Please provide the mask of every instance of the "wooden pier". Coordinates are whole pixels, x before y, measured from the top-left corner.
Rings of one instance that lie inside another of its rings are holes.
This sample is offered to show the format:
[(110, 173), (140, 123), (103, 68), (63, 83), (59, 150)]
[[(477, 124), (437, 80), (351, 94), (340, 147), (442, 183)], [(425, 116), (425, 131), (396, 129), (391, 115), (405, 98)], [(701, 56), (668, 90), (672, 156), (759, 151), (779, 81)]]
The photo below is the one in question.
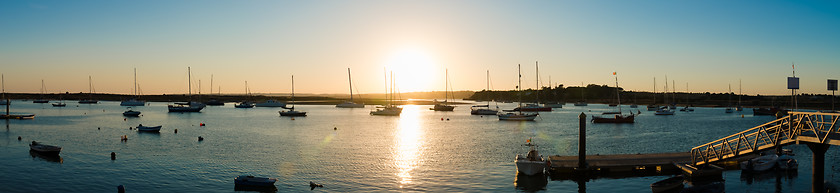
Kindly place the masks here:
[[(673, 152), (669, 153), (637, 154), (596, 155), (586, 155), (586, 162), (588, 166), (588, 170), (592, 171), (597, 175), (603, 176), (618, 175), (658, 175), (665, 175), (679, 172), (680, 170), (672, 163), (687, 163), (691, 161), (691, 154), (688, 152)], [(578, 156), (556, 156), (549, 156), (549, 160), (551, 161), (550, 172), (554, 174), (574, 173), (579, 166), (579, 160)]]

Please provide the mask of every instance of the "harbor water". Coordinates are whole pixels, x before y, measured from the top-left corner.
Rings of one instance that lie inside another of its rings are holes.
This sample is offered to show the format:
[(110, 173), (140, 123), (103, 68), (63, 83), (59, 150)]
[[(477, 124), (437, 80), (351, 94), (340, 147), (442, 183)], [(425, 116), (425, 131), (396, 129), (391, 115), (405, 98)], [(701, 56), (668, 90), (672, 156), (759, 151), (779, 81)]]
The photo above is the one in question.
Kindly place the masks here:
[[(401, 117), (369, 116), (372, 105), (362, 109), (343, 109), (325, 105), (298, 105), (296, 110), (307, 111), (309, 116), (293, 118), (279, 116), (279, 108), (236, 109), (230, 103), (225, 106), (209, 106), (200, 113), (167, 113), (166, 104), (154, 102), (132, 109), (142, 111), (142, 117), (126, 118), (121, 113), (126, 109), (117, 102), (101, 102), (97, 104), (78, 104), (74, 101), (67, 101), (67, 107), (53, 107), (49, 104), (34, 104), (29, 101), (12, 101), (11, 112), (37, 114), (34, 120), (1, 120), (0, 149), (0, 192), (116, 192), (117, 185), (125, 185), (127, 192), (235, 192), (233, 179), (237, 176), (248, 175), (277, 178), (277, 192), (311, 192), (309, 181), (325, 186), (314, 191), (327, 192), (650, 192), (650, 184), (670, 176), (654, 176), (613, 179), (602, 178), (585, 181), (585, 190), (575, 181), (517, 177), (514, 157), (527, 151), (525, 141), (531, 138), (542, 155), (578, 155), (578, 115), (582, 112), (588, 115), (596, 115), (614, 108), (599, 104), (577, 107), (568, 104), (551, 112), (542, 112), (535, 122), (500, 122), (495, 116), (469, 115), (469, 105), (459, 105), (454, 112), (431, 112), (428, 105), (405, 105)], [(694, 147), (759, 125), (775, 119), (769, 116), (753, 116), (750, 108), (726, 115), (723, 108), (698, 108), (693, 112), (678, 112), (673, 116), (656, 116), (642, 106), (637, 109), (624, 106), (625, 111), (641, 112), (634, 124), (595, 124), (587, 122), (587, 154), (624, 154), (670, 152), (686, 152)], [(737, 170), (726, 171), (723, 176), (726, 192), (811, 192), (811, 151), (803, 144), (784, 147), (793, 150), (800, 164), (797, 172), (783, 175), (774, 173), (743, 175)], [(831, 147), (826, 154), (826, 179), (835, 185), (840, 181), (840, 155), (837, 147)], [(63, 147), (59, 158), (42, 156), (28, 151), (31, 140)], [(161, 133), (139, 133), (131, 128), (139, 124), (150, 126), (162, 125)], [(501, 109), (512, 109), (516, 103), (500, 103)], [(110, 160), (111, 152), (115, 152), (116, 160)], [(120, 141), (124, 134), (129, 140)]]

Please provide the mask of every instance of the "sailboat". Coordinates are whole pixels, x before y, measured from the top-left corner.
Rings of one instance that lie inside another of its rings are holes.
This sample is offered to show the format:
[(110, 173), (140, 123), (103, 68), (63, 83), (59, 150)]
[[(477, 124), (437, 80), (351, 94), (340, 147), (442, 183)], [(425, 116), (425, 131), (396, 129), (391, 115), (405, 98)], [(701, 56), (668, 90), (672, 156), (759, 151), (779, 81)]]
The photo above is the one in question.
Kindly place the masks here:
[(449, 94), (449, 86), (448, 79), (449, 81), (448, 73), (448, 69), (446, 69), (445, 94), (445, 98), (443, 102), (437, 103), (435, 104), (433, 108), (430, 108), (430, 110), (439, 111), (453, 111), (455, 107), (455, 106), (450, 105), (448, 104)]
[(537, 61), (536, 68), (536, 72), (537, 76), (536, 81), (537, 85), (536, 96), (536, 103), (529, 103), (524, 106), (524, 107), (520, 105), (521, 106), (514, 110), (528, 111), (530, 112), (539, 111), (552, 111), (552, 108), (548, 107), (540, 106), (540, 102), (539, 97), (540, 93), (539, 93), (541, 86), (539, 83), (539, 78), (538, 63)]
[(733, 113), (734, 108), (733, 110), (731, 103), (731, 83), (729, 86), (729, 92), (727, 93), (728, 97), (728, 102), (726, 110), (725, 108), (725, 113)]
[(385, 95), (387, 102), (386, 106), (378, 107), (376, 109), (370, 112), (370, 115), (393, 116), (398, 116), (401, 114), (402, 108), (393, 104), (394, 96), (394, 88), (393, 90), (394, 83), (393, 72), (391, 72), (391, 84), (390, 93), (387, 84), (387, 76), (386, 79), (386, 90)]
[(656, 80), (654, 76), (653, 98), (653, 102), (649, 105), (647, 106), (647, 110), (650, 111), (655, 111), (659, 109), (659, 107), (660, 106), (656, 105)]
[(4, 75), (0, 75), (0, 84), (2, 84), (2, 97), (0, 97), (0, 99), (3, 101), (0, 101), (0, 105), (8, 105), (9, 103), (7, 99), (6, 100), (5, 90), (5, 86)]
[[(520, 121), (533, 121), (540, 114), (536, 113), (523, 113), (520, 109), (522, 108), (517, 108), (512, 111), (498, 114), (498, 116), (499, 120)], [(517, 88), (518, 90), (518, 97), (519, 95), (518, 102), (520, 107), (522, 106), (521, 97), (522, 93), (521, 92), (521, 67), (522, 66), (518, 65), (519, 75), (519, 79)]]
[(617, 105), (619, 109), (620, 110), (616, 113), (610, 113), (608, 114), (613, 116), (607, 116), (609, 117), (593, 116), (592, 118), (592, 122), (595, 123), (634, 123), (634, 120), (635, 116), (632, 112), (628, 115), (624, 115), (620, 113), (622, 113), (620, 99), (620, 90), (618, 84), (617, 75), (614, 71), (613, 75), (615, 76), (616, 83), (616, 87)]
[(289, 116), (293, 117), (302, 116), (306, 116), (306, 112), (298, 111), (295, 110), (294, 99), (294, 77), (293, 74), (291, 80), (292, 84), (292, 93), (291, 97), (292, 101), (292, 106), (288, 108), (286, 107), (282, 107), (288, 109), (287, 111), (279, 111), (280, 116)]
[(44, 85), (44, 81), (42, 78), (41, 93), (39, 99), (33, 100), (33, 103), (49, 103), (49, 100), (45, 99), (44, 98), (44, 93), (46, 92), (45, 83)]
[(64, 103), (63, 99), (61, 94), (59, 94), (59, 101), (55, 103), (52, 103), (52, 106), (55, 107), (65, 107), (66, 105), (66, 103)]
[(120, 106), (145, 106), (146, 101), (140, 100), (139, 101), (139, 96), (137, 80), (136, 71), (136, 67), (134, 70), (134, 98), (129, 99), (127, 100), (121, 101)]
[(668, 90), (667, 81), (667, 77), (666, 75), (665, 88), (663, 93), (664, 103), (667, 105), (662, 107), (661, 107), (657, 110), (656, 110), (654, 114), (657, 115), (674, 115), (675, 111), (675, 109), (668, 106), (668, 96), (667, 98)]
[(362, 103), (355, 103), (353, 97), (353, 87), (351, 75), (350, 70), (350, 68), (347, 69), (348, 72), (348, 76), (350, 92), (350, 101), (346, 101), (342, 103), (336, 105), (336, 107), (341, 108), (364, 108), (366, 104)]
[[(471, 107), (471, 114), (474, 115), (494, 115), (498, 114), (498, 104), (496, 108), (497, 109), (490, 109), (490, 105), (489, 107), (490, 102), (488, 101), (486, 105), (476, 105)], [(490, 91), (489, 82), (490, 82), (489, 75), (489, 69), (487, 72), (487, 89), (488, 93)]]
[(254, 104), (257, 107), (277, 107), (286, 108), (287, 104), (284, 102), (272, 99), (270, 99), (263, 102)]
[(188, 97), (189, 102), (177, 103), (173, 104), (175, 105), (168, 105), (168, 112), (199, 112), (207, 105), (205, 105), (201, 103), (192, 101), (191, 94), (191, 71), (189, 66), (188, 68)]
[[(224, 106), (224, 102), (220, 101), (216, 99), (212, 99), (208, 101), (204, 104), (211, 106)], [(210, 93), (212, 96), (214, 78), (212, 74), (211, 73), (211, 78)], [(220, 92), (220, 88), (219, 86), (218, 93), (219, 91), (218, 95), (221, 96)]]
[(89, 78), (89, 94), (88, 99), (83, 99), (78, 102), (81, 104), (93, 104), (98, 103), (98, 100), (94, 100), (92, 96), (92, 79), (90, 75)]
[(575, 103), (574, 102), (574, 106), (588, 106), (588, 104), (585, 100), (585, 91), (586, 87), (582, 81), (581, 86), (581, 100)]
[(127, 117), (140, 117), (138, 116), (142, 113), (139, 111), (135, 111), (130, 107), (128, 107), (126, 111), (123, 112), (123, 115)]
[(245, 81), (246, 88), (245, 92), (246, 90), (247, 99), (235, 105), (235, 108), (252, 108), (256, 105), (249, 101), (251, 96), (251, 94), (248, 87), (247, 81)]
[[(684, 111), (693, 112), (695, 109), (688, 105), (687, 104), (684, 108), (680, 109), (680, 111)], [(688, 83), (686, 83), (686, 87), (687, 91), (686, 89), (688, 95), (686, 96), (690, 96), (690, 93), (688, 89)]]
[(738, 100), (738, 104), (735, 108), (736, 111), (743, 111), (743, 108), (741, 104), (742, 87), (741, 81), (739, 78), (739, 91)]
[(549, 102), (544, 102), (543, 105), (544, 107), (553, 108), (562, 108), (564, 104), (560, 102), (557, 101), (557, 95), (553, 90), (554, 86), (552, 85), (551, 76), (549, 76), (549, 91), (551, 91), (552, 100), (547, 101)]

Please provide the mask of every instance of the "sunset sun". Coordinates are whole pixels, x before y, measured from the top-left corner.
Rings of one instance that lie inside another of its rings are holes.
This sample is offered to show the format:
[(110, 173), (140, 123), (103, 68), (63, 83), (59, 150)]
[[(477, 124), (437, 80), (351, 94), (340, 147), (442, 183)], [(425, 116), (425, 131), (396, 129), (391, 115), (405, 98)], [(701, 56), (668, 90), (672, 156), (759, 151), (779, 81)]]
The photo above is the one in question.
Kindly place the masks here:
[(403, 92), (425, 91), (434, 90), (432, 83), (439, 72), (436, 72), (437, 66), (434, 58), (422, 49), (412, 48), (406, 48), (394, 52), (389, 57), (385, 65), (388, 69), (393, 71), (396, 79), (396, 91)]

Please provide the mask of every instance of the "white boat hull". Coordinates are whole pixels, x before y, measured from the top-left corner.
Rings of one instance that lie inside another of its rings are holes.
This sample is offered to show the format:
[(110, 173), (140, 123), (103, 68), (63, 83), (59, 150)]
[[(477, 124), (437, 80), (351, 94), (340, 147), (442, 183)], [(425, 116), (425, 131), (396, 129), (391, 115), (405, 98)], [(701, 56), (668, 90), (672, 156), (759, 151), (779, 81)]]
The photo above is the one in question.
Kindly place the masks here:
[(378, 109), (370, 112), (370, 115), (391, 116), (398, 116), (401, 114), (402, 108), (394, 107), (388, 107), (386, 108)]
[(534, 121), (538, 114), (530, 114), (522, 113), (524, 114), (510, 113), (505, 113), (503, 114), (498, 114), (499, 120), (514, 121)]
[(759, 172), (764, 171), (766, 171), (774, 168), (777, 164), (779, 156), (778, 156), (774, 154), (770, 154), (772, 155), (767, 155), (759, 157), (746, 161), (740, 163), (740, 167), (742, 170), (755, 171)]
[(529, 175), (533, 175), (542, 174), (544, 171), (546, 167), (546, 162), (544, 161), (530, 161), (523, 159), (517, 159), (515, 162), (517, 169), (518, 172), (522, 174)]

